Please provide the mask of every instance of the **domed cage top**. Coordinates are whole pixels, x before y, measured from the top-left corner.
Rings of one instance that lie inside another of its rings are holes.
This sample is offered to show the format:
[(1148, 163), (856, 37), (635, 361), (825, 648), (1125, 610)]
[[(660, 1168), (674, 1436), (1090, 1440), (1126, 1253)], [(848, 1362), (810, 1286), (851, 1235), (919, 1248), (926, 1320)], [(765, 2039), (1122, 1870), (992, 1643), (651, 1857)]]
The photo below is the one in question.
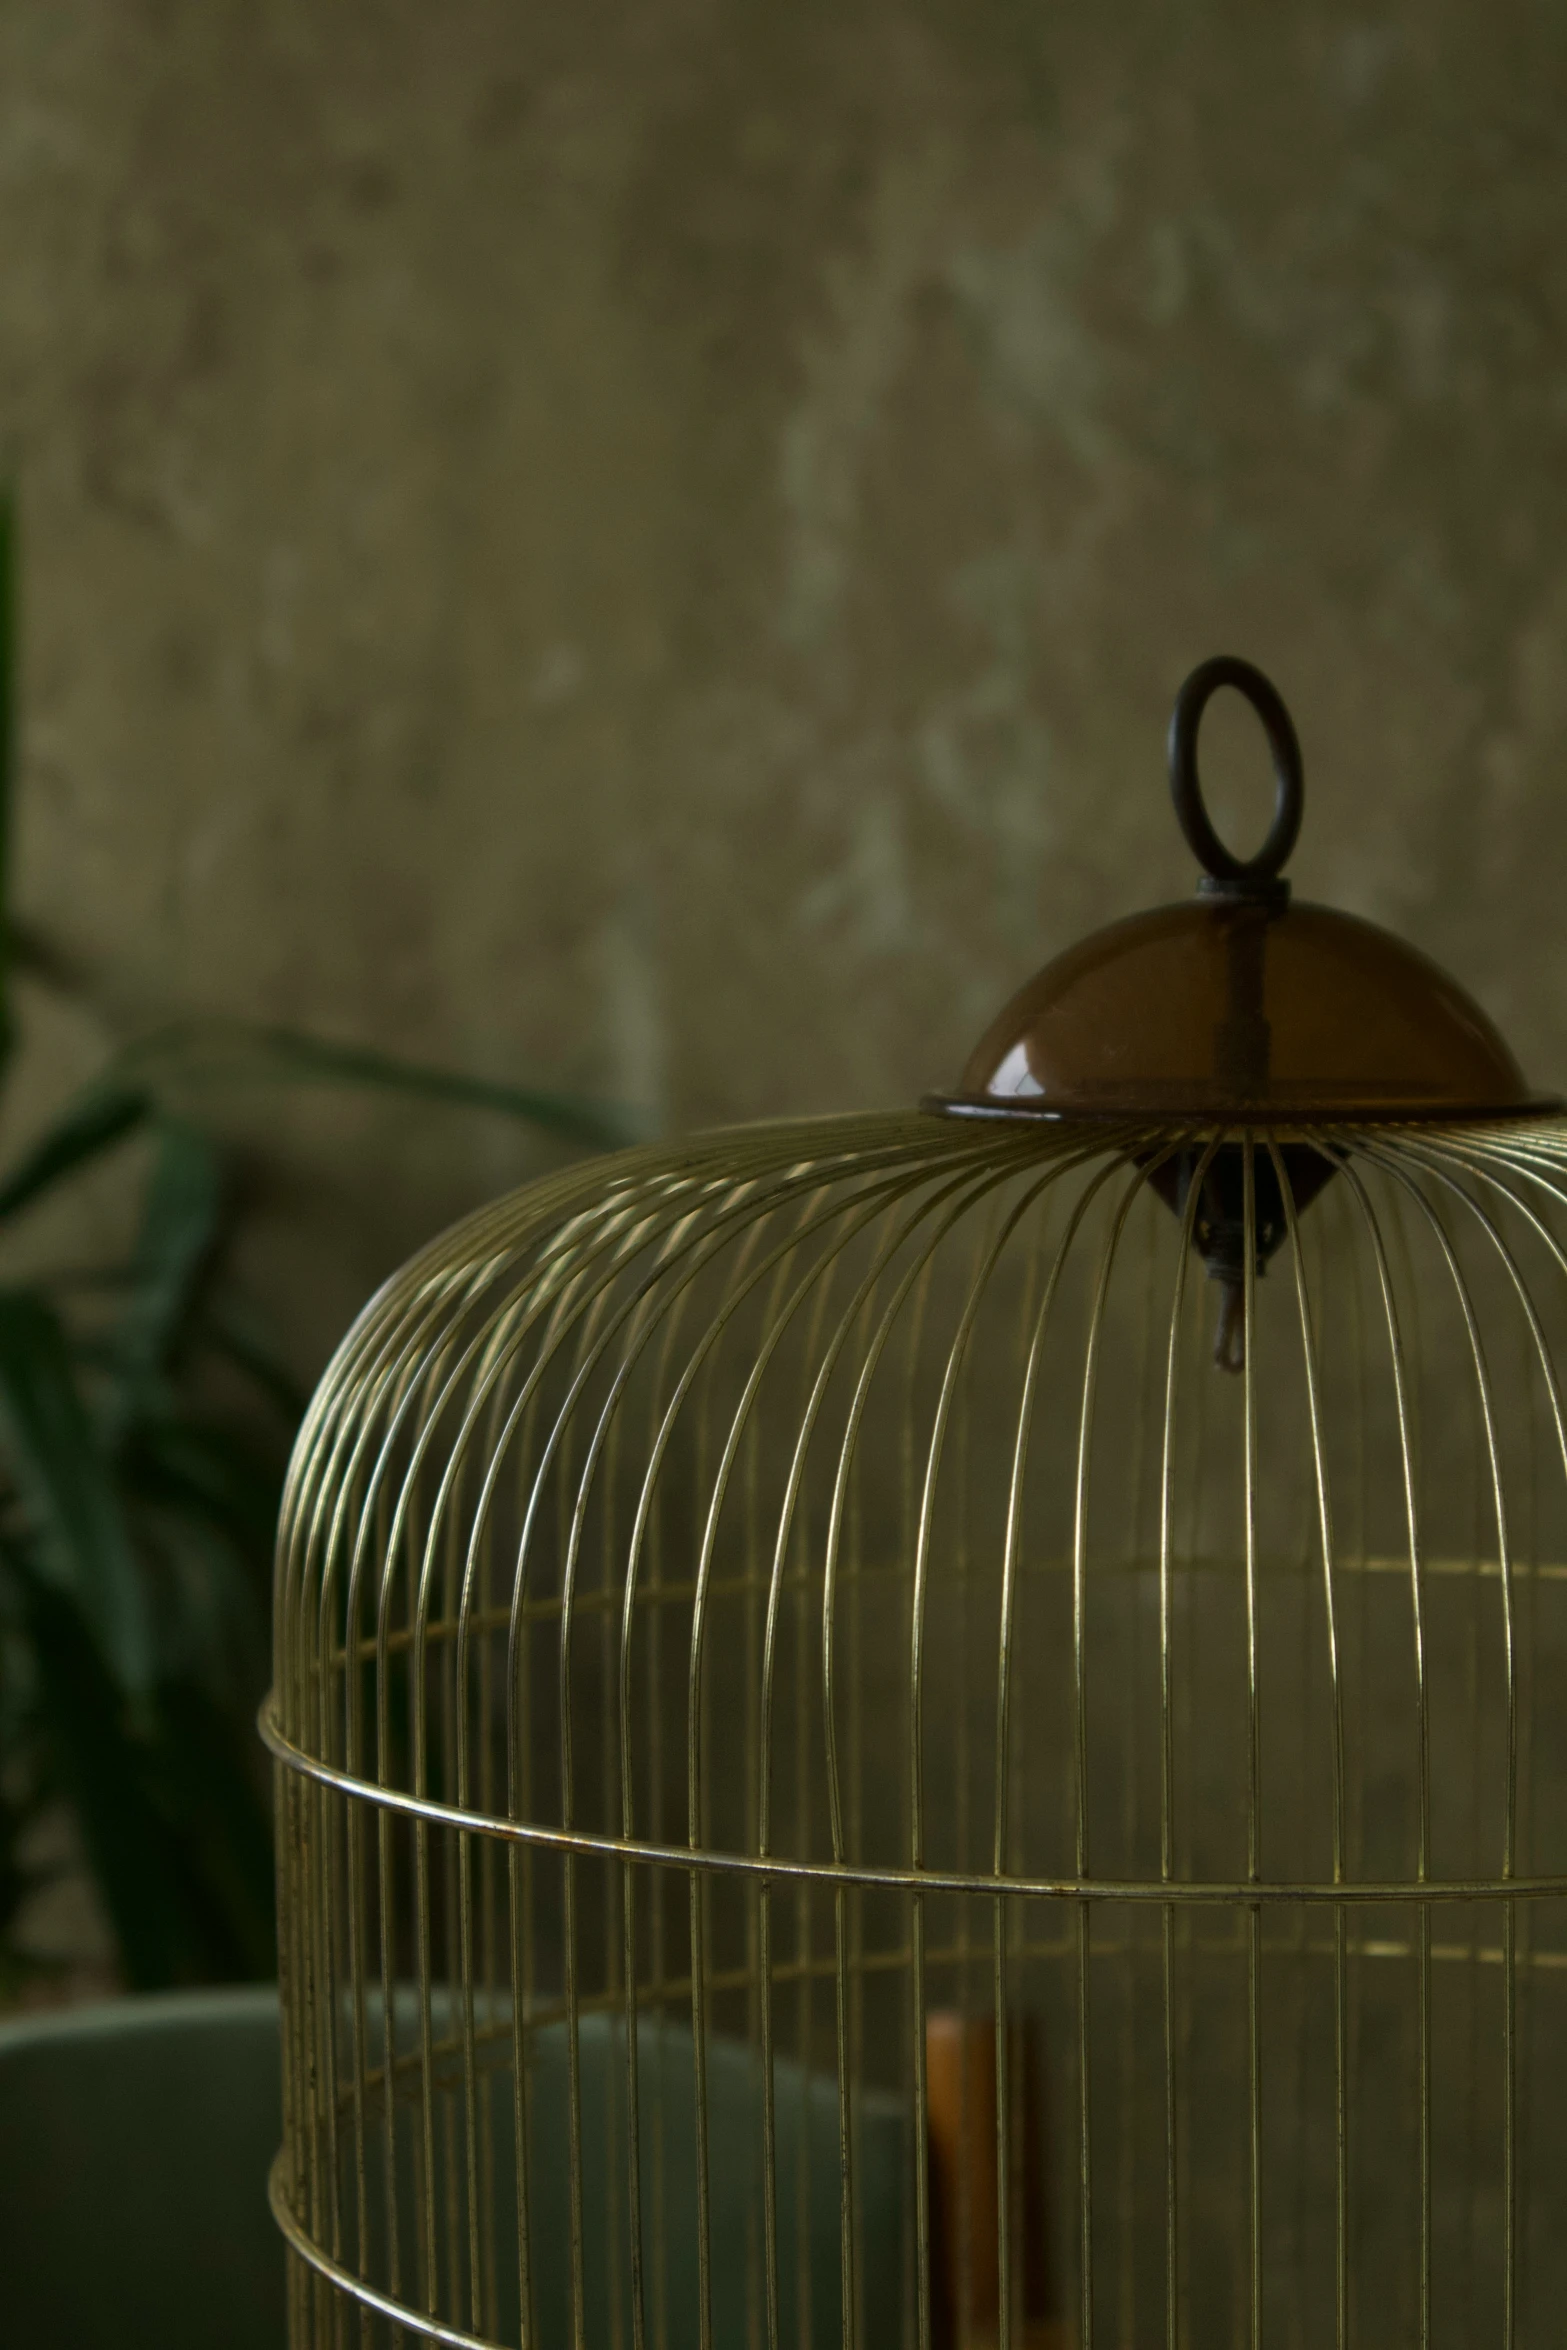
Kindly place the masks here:
[[(279, 1536), (275, 1688), (263, 1724), (277, 1761), (286, 2127), (272, 2198), (289, 2246), (294, 2347), (341, 2342), (868, 2349), (1554, 2343), (1567, 2290), (1567, 1490), (1567, 1129), (1452, 983), (1370, 926), (1290, 903), (1279, 873), (1299, 818), (1299, 753), (1277, 695), (1245, 664), (1215, 662), (1189, 682), (1171, 733), (1177, 803), (1211, 880), (1193, 907), (1136, 919), (1066, 955), (1008, 1007), (952, 1096), (919, 1112), (747, 1128), (586, 1165), (469, 1218), (387, 1284), (342, 1345), (300, 1435)], [(1274, 741), (1279, 815), (1262, 858), (1245, 867), (1214, 840), (1195, 784), (1196, 721), (1216, 684), (1248, 693)]]

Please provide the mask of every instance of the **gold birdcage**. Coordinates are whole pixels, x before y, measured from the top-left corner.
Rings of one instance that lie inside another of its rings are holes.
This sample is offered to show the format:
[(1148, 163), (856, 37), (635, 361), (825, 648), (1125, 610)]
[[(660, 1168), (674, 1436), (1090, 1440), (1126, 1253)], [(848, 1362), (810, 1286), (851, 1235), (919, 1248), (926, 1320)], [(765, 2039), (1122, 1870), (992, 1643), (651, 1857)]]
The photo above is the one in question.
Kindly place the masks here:
[[(1300, 754), (1278, 694), (1247, 664), (1218, 660), (1187, 681), (1170, 728), (1175, 805), (1206, 874), (1193, 901), (1123, 921), (1052, 962), (1000, 1015), (953, 1094), (913, 1112), (749, 1127), (589, 1163), (470, 1217), (387, 1284), (342, 1344), (298, 1440), (279, 1537), (275, 1690), (263, 1722), (277, 1765), (286, 2130), (272, 2197), (291, 2255), (291, 2340), (622, 2350), (1287, 2349), (1556, 2344), (1567, 2295), (1567, 1495), (1567, 1129), (1472, 1002), (1420, 956), (1361, 920), (1290, 901), (1281, 873), (1301, 818)], [(1277, 783), (1273, 829), (1248, 863), (1216, 839), (1194, 764), (1200, 714), (1216, 686), (1238, 687), (1267, 727)]]

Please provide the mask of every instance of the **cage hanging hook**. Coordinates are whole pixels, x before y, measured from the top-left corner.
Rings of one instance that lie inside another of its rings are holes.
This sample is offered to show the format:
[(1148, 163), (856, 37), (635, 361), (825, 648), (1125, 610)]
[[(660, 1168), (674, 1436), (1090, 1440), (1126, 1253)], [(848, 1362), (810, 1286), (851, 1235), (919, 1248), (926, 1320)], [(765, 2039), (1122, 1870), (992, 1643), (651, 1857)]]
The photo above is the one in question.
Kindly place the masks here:
[[(1298, 837), (1303, 810), (1303, 768), (1297, 736), (1286, 706), (1274, 684), (1254, 665), (1238, 657), (1220, 655), (1203, 662), (1188, 677), (1176, 697), (1168, 733), (1168, 763), (1172, 797), (1183, 834), (1206, 873), (1198, 888), (1230, 897), (1282, 901), (1290, 889), (1281, 874)], [(1262, 847), (1251, 859), (1239, 859), (1221, 842), (1205, 806), (1197, 763), (1197, 737), (1203, 713), (1214, 691), (1227, 685), (1244, 695), (1262, 722), (1271, 750), (1275, 787), (1274, 817)]]

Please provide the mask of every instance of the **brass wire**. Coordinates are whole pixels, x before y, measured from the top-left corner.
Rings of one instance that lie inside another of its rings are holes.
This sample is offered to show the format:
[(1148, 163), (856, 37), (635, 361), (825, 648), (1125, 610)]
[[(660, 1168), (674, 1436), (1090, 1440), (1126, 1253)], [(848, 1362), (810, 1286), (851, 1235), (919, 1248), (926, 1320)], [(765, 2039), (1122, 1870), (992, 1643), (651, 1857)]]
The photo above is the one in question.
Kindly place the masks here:
[[(1323, 1616), (1327, 1647), (1332, 1731), (1332, 1863), (1334, 1884), (1342, 1884), (1345, 1872), (1345, 1734), (1334, 1579), (1336, 1552), (1324, 1446), (1316, 1338), (1293, 1187), (1277, 1145), (1270, 1135), (1267, 1146), (1284, 1207), (1301, 1342), (1322, 1575)], [(1349, 2321), (1349, 2204), (1348, 2179), (1346, 1918), (1342, 1901), (1334, 1908), (1334, 2063), (1336, 2145), (1335, 2184), (1335, 2338), (1338, 2350), (1346, 2350)], [(1161, 1572), (1167, 1574), (1167, 1560), (1162, 1553)]]
[[(746, 1130), (571, 1172), (470, 1219), (386, 1285), (345, 1340), (301, 1430), (279, 1530), (275, 1687), (262, 1726), (277, 1767), (286, 2099), (272, 2199), (289, 2246), (293, 2348), (418, 2340), (581, 2350), (808, 2345), (979, 2350), (978, 2309), (995, 2350), (1130, 2350), (1402, 2337), (1445, 2350), (1457, 2319), (1517, 2350), (1552, 2338), (1555, 2259), (1540, 2252), (1542, 2179), (1520, 2102), (1567, 1985), (1567, 1884), (1539, 1741), (1567, 1561), (1567, 1137), (1558, 1125), (1192, 1130), (885, 1116)], [(1224, 1152), (1239, 1169), (1243, 1276), (1239, 1380), (1209, 1362), (1196, 1207)], [(989, 2057), (959, 2088), (961, 2166), (933, 2154), (929, 2018), (949, 2008)], [(1257, 1262), (1264, 1176), (1283, 1210), (1272, 1277)], [(1293, 1174), (1311, 1152), (1332, 1170), (1322, 1201), (1300, 1206)], [(1407, 1856), (1385, 1810), (1390, 1770), (1409, 1805)], [(1393, 2090), (1410, 2034), (1409, 2118)], [(1183, 1168), (1178, 1214), (1153, 1197)]]

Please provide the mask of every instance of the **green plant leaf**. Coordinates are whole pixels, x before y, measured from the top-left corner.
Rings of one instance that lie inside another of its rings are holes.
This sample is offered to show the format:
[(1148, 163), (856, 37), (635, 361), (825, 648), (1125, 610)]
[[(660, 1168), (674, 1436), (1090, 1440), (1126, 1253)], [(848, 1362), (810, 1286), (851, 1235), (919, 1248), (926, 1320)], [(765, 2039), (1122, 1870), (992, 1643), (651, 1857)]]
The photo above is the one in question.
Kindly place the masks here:
[(148, 1501), (139, 1512), (139, 1537), (157, 1561), (160, 1683), (181, 1678), (195, 1684), (238, 1722), (249, 1721), (265, 1682), (270, 1648), (269, 1595), (261, 1557), (202, 1515)]
[(10, 859), (18, 741), (17, 683), (18, 664), (17, 527), (16, 500), (12, 484), (0, 484), (0, 1063), (9, 1056), (13, 1033), (11, 1004)]
[(175, 1843), (187, 1909), (200, 1935), (202, 1972), (229, 1977), (268, 1977), (276, 1967), (275, 1867), (268, 1811), (236, 1748), (232, 1725), (197, 1687), (183, 1680), (160, 1693), (158, 1734), (148, 1753), (149, 1787)]
[(159, 1988), (182, 1978), (191, 1968), (182, 1892), (159, 1817), (145, 1790), (141, 1755), (124, 1727), (122, 1702), (70, 1601), (30, 1577), (29, 1629), (38, 1672), (40, 1715), (58, 1790), (72, 1806), (93, 1876), (113, 1924), (127, 1981), (135, 1989)]
[(135, 1515), (139, 1552), (153, 1562), (160, 1689), (170, 1676), (185, 1675), (248, 1725), (266, 1672), (272, 1554), (282, 1482), (281, 1448), (269, 1447), (239, 1428), (174, 1412), (137, 1419), (119, 1456), (121, 1492)]
[(234, 1429), (173, 1413), (139, 1423), (125, 1456), (124, 1475), (128, 1485), (138, 1496), (201, 1518), (240, 1547), (269, 1561), (281, 1493), (281, 1463), (275, 1465)]
[(136, 1989), (155, 1989), (183, 1981), (258, 1977), (271, 1973), (275, 1954), (271, 1846), (265, 1802), (236, 1745), (234, 1729), (200, 1691), (181, 1682), (168, 1687), (143, 1729), (134, 1731), (75, 1610), (23, 1568), (17, 1572), (28, 1593), (27, 1621), (38, 1674), (40, 1719), (55, 1791), (69, 1802), (116, 1936), (127, 1981)]
[(200, 1340), (247, 1377), (285, 1420), (292, 1424), (302, 1418), (309, 1399), (308, 1391), (273, 1349), (265, 1333), (241, 1303), (232, 1296), (201, 1298), (197, 1334)]
[(144, 1197), (141, 1221), (132, 1261), (130, 1295), (116, 1334), (123, 1372), (130, 1381), (141, 1383), (163, 1368), (217, 1238), (222, 1204), (219, 1153), (209, 1138), (185, 1122), (165, 1119), (157, 1127), (157, 1152)]
[(335, 1041), (281, 1026), (218, 1022), (175, 1023), (134, 1042), (118, 1057), (117, 1070), (123, 1080), (161, 1086), (177, 1080), (196, 1083), (293, 1080), (353, 1086), (494, 1112), (589, 1148), (616, 1148), (644, 1138), (647, 1123), (633, 1112), (569, 1093), (515, 1085), (405, 1059), (372, 1047)]
[(59, 1118), (0, 1178), (0, 1220), (9, 1219), (68, 1176), (117, 1145), (143, 1123), (152, 1107), (147, 1087), (114, 1080), (96, 1082), (76, 1095)]
[(146, 1594), (105, 1458), (76, 1384), (73, 1362), (59, 1319), (47, 1302), (31, 1290), (0, 1288), (0, 1442), (25, 1516), (36, 1577), (78, 1608), (114, 1681), (132, 1696), (145, 1693), (151, 1682), (153, 1648)]

